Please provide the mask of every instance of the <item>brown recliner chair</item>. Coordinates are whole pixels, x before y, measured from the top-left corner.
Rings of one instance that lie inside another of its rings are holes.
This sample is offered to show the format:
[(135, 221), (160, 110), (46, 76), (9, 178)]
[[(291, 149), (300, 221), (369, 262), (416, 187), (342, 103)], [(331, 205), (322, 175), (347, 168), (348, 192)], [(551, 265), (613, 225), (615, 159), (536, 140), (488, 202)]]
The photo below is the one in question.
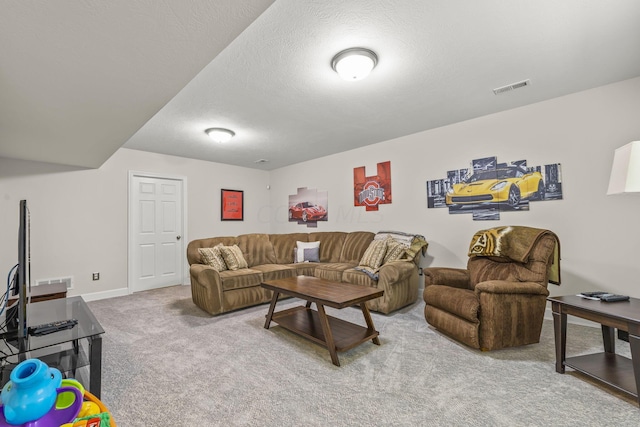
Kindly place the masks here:
[(480, 231), (474, 235), (470, 247), (467, 269), (443, 268), (427, 268), (423, 270), (425, 278), (424, 300), (426, 304), (424, 311), (427, 322), (443, 333), (471, 347), (487, 350), (530, 344), (539, 342), (546, 304), (548, 282), (560, 284), (560, 249), (558, 237), (548, 230), (517, 226), (512, 226)]

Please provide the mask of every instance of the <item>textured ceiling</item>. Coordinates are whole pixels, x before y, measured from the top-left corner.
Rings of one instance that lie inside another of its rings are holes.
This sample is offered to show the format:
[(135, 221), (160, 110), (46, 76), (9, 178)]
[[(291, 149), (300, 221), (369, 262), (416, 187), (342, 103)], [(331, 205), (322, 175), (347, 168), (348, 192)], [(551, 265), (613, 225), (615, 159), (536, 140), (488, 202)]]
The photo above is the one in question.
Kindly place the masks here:
[(67, 0), (45, 1), (3, 0), (0, 5), (0, 156), (88, 167), (99, 167), (221, 51), (271, 4), (273, 0), (238, 1), (234, 0), (162, 0)]
[[(430, 0), (383, 1), (379, 0), (277, 0), (261, 14), (271, 1), (146, 1), (69, 2), (8, 2), (21, 18), (17, 24), (0, 12), (0, 90), (10, 96), (0, 98), (0, 157), (25, 157), (17, 143), (28, 145), (53, 161), (62, 163), (82, 145), (67, 145), (67, 140), (81, 140), (92, 162), (66, 164), (99, 165), (124, 143), (124, 147), (268, 170), (630, 78), (640, 76), (640, 1), (634, 0)], [(353, 45), (367, 47), (377, 52), (380, 61), (367, 80), (345, 83), (329, 67), (334, 54)], [(237, 134), (228, 144), (214, 144), (203, 131), (210, 127), (228, 127)], [(496, 96), (492, 89), (528, 78), (532, 85)], [(51, 40), (50, 33), (66, 35)], [(9, 35), (11, 42), (8, 50), (4, 42)]]

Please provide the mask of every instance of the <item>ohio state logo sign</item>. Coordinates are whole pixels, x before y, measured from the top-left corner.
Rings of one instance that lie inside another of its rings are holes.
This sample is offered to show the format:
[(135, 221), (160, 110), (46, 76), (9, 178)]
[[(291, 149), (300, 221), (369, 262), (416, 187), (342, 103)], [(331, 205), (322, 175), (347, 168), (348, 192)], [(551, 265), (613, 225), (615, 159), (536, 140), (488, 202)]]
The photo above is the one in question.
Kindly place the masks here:
[(365, 167), (354, 168), (354, 206), (365, 206), (367, 211), (373, 211), (378, 210), (378, 205), (383, 204), (391, 203), (391, 186), (390, 161), (377, 164), (377, 175), (371, 176), (365, 176)]
[(380, 187), (379, 183), (374, 181), (368, 181), (364, 186), (363, 190), (359, 193), (359, 202), (361, 205), (364, 204), (368, 206), (376, 206), (380, 203), (385, 200), (384, 193), (384, 189)]

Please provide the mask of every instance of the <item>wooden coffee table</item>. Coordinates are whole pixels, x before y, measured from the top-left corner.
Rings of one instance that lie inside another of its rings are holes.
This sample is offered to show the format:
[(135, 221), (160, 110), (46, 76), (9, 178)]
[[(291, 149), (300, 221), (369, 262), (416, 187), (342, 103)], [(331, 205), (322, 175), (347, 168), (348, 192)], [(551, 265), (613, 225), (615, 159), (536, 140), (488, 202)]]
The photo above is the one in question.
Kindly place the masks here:
[[(289, 330), (328, 348), (333, 364), (340, 367), (337, 352), (346, 351), (370, 339), (376, 345), (380, 344), (378, 337), (379, 332), (375, 330), (371, 316), (365, 302), (382, 296), (384, 291), (364, 286), (333, 282), (309, 276), (299, 276), (263, 282), (261, 286), (274, 292), (264, 326), (268, 330), (272, 321)], [(340, 309), (357, 304), (361, 307), (367, 327), (362, 326), (330, 316), (325, 313), (325, 306)], [(307, 300), (306, 306), (295, 307), (273, 313), (280, 294), (287, 295)], [(311, 309), (311, 303), (315, 303), (317, 310)]]

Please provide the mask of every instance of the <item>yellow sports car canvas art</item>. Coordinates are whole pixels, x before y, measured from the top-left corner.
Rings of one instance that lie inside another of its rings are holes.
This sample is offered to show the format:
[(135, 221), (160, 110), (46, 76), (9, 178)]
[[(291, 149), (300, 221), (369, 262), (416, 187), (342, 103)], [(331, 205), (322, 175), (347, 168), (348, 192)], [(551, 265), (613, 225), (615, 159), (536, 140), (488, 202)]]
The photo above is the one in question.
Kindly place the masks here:
[(470, 176), (459, 183), (453, 184), (445, 196), (445, 204), (454, 209), (467, 205), (490, 204), (497, 204), (504, 203), (513, 208), (517, 207), (522, 200), (545, 200), (545, 186), (541, 172), (529, 171), (524, 167), (517, 165), (499, 164), (495, 169), (483, 170), (477, 170)]
[(561, 164), (557, 163), (529, 167), (525, 159), (507, 162), (498, 162), (497, 156), (472, 159), (468, 168), (449, 169), (444, 178), (427, 181), (427, 208), (448, 208), (449, 214), (471, 214), (474, 221), (499, 220), (501, 211), (512, 211), (524, 212), (530, 209), (530, 201), (544, 201), (559, 200), (563, 199)]

